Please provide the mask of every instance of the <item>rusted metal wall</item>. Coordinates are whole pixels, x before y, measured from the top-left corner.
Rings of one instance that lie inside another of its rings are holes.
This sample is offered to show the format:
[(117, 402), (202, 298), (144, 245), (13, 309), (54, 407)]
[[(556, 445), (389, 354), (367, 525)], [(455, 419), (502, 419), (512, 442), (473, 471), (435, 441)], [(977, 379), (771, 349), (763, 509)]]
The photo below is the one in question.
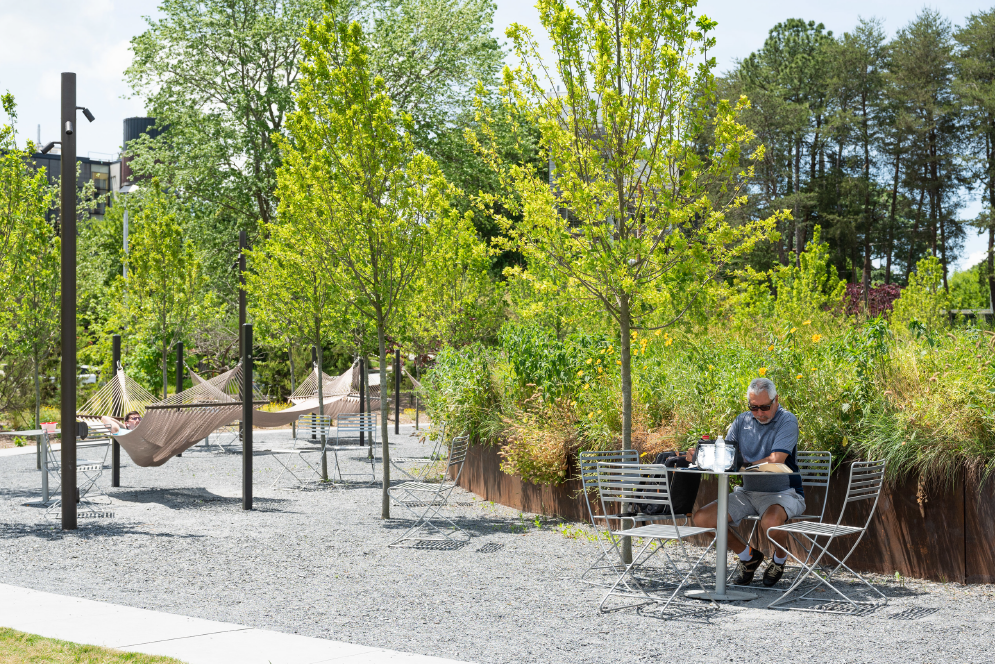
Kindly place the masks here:
[[(995, 479), (981, 486), (977, 479), (965, 474), (952, 487), (922, 492), (916, 477), (895, 485), (886, 485), (867, 534), (847, 563), (855, 570), (892, 574), (896, 572), (908, 577), (967, 583), (995, 583)], [(494, 446), (471, 445), (459, 484), (464, 488), (487, 500), (528, 512), (560, 517), (572, 521), (589, 521), (579, 479), (572, 479), (557, 487), (535, 485), (501, 472), (499, 450)], [(849, 468), (845, 464), (832, 475), (826, 513), (826, 521), (836, 521), (845, 497)], [(850, 505), (843, 521), (848, 525), (864, 524), (873, 501), (862, 501)], [(715, 499), (718, 488), (714, 478), (704, 478), (696, 505), (701, 506)], [(809, 513), (821, 509), (822, 489), (809, 488), (806, 492)], [(841, 540), (842, 546), (835, 546), (833, 552), (842, 557), (852, 540)], [(569, 476), (576, 476), (576, 469), (571, 467)], [(761, 547), (770, 550), (765, 541)]]

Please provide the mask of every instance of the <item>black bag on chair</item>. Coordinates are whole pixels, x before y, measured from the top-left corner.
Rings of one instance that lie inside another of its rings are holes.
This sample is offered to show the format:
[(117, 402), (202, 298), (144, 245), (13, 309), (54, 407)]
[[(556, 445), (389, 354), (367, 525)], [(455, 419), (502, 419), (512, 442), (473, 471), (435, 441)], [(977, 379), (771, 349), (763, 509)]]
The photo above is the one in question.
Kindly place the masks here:
[[(701, 475), (694, 473), (679, 473), (668, 471), (667, 476), (671, 502), (676, 516), (683, 516), (691, 513), (696, 499), (700, 483)], [(661, 464), (671, 468), (677, 467), (685, 468), (691, 465), (685, 458), (672, 451), (666, 451), (658, 454), (654, 461), (655, 464)], [(666, 505), (647, 503), (634, 505), (636, 512), (649, 515), (667, 515), (668, 510)]]

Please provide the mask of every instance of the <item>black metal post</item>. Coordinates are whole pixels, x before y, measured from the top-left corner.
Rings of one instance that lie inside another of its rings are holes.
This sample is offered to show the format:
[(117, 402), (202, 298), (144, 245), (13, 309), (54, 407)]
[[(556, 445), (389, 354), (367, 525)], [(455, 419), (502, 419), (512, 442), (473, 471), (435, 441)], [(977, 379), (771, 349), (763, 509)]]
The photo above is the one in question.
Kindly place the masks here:
[(243, 510), (251, 510), (253, 499), (252, 493), (253, 471), (252, 457), (253, 437), (252, 423), (253, 415), (253, 402), (252, 377), (253, 371), (252, 340), (252, 324), (245, 324), (240, 327), (241, 333), (243, 376), (242, 394), (243, 398), (242, 416), (243, 470), (243, 497), (242, 504)]
[[(120, 446), (115, 439), (112, 443), (112, 453), (111, 487), (120, 487)], [(121, 363), (121, 336), (116, 334), (112, 336), (112, 380), (116, 379), (116, 375)], [(124, 416), (127, 414), (121, 411), (120, 416)]]
[(316, 346), (312, 345), (312, 366), (315, 367), (317, 366), (317, 350)]
[[(176, 360), (175, 393), (180, 393), (183, 389), (184, 360), (183, 353), (183, 342), (181, 341), (176, 343)], [(182, 453), (178, 453), (176, 457), (182, 457)]]
[[(415, 431), (419, 430), (419, 423), (420, 403), (418, 395), (416, 390), (415, 396), (415, 400), (414, 404), (415, 408)], [(416, 380), (420, 380), (418, 357), (416, 356), (415, 364), (414, 369), (415, 367)]]
[(395, 352), (395, 435), (399, 435), (400, 394), (401, 374), (401, 360), (400, 351), (398, 348)]
[(61, 204), (59, 220), (61, 229), (61, 390), (61, 513), (63, 530), (77, 529), (76, 392), (77, 384), (76, 319), (76, 287), (77, 243), (76, 210), (77, 197), (76, 182), (76, 74), (63, 72), (61, 76), (61, 121), (60, 196)]
[[(359, 358), (360, 380), (359, 392), (360, 404), (360, 415), (362, 416), (365, 412), (365, 382), (364, 378), (365, 374), (365, 358)], [(360, 427), (359, 440), (360, 445), (363, 446), (365, 437), (362, 427)]]
[[(243, 335), (242, 330), (247, 321), (246, 316), (245, 270), (246, 266), (245, 253), (248, 244), (246, 231), (243, 230), (239, 232), (239, 257), (238, 261), (239, 269), (239, 294), (238, 298), (239, 306), (239, 357), (244, 359)], [(244, 447), (244, 422), (239, 421), (239, 439), (242, 440)]]
[[(312, 369), (317, 371), (317, 380), (322, 381), (321, 369), (318, 365), (317, 350), (316, 346), (312, 344)], [(311, 440), (317, 440), (316, 429), (312, 428), (312, 433)], [(323, 453), (323, 469), (327, 461), (326, 460), (325, 455)], [(327, 472), (323, 473), (323, 477), (327, 477)], [(318, 413), (318, 415), (323, 415), (323, 413)]]

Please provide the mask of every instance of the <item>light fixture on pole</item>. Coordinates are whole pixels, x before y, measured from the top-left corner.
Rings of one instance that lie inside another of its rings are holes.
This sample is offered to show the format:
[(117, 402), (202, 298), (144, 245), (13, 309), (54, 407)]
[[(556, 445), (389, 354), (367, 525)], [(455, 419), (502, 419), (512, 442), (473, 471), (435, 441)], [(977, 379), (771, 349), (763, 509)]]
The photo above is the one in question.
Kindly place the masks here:
[[(75, 132), (76, 110), (82, 110), (90, 123), (95, 119), (88, 109), (76, 106), (76, 74), (64, 72), (61, 76), (61, 124), (62, 130), (60, 170), (61, 294), (61, 418), (61, 513), (63, 530), (77, 529), (77, 512), (78, 492), (77, 488), (76, 419), (77, 357), (76, 348), (76, 250), (77, 240), (76, 141)], [(44, 153), (50, 151), (56, 142), (52, 142), (43, 148)]]

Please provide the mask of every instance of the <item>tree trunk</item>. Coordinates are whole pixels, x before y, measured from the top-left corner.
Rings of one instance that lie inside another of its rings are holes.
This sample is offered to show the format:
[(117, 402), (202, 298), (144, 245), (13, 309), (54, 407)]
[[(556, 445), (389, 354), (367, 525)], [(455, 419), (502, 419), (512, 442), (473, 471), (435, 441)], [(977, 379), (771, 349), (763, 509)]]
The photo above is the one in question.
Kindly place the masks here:
[(895, 163), (893, 186), (888, 223), (888, 231), (886, 251), (885, 284), (890, 284), (891, 280), (891, 268), (893, 251), (894, 235), (894, 221), (897, 203), (897, 191), (899, 183), (901, 144), (901, 137), (896, 144)]
[(871, 264), (871, 234), (873, 223), (873, 216), (871, 211), (869, 166), (870, 166), (867, 106), (866, 91), (862, 91), (861, 96), (863, 149), (864, 153), (864, 255), (862, 275), (862, 285), (865, 314), (869, 312), (869, 295)]
[(949, 292), (947, 269), (947, 263), (945, 223), (942, 211), (942, 198), (938, 191), (937, 198), (937, 210), (939, 221), (940, 243), (940, 252), (942, 268), (944, 290)]
[(387, 365), (385, 339), (385, 324), (378, 310), (377, 332), (378, 338), (378, 347), (380, 370), (380, 414), (382, 453), (382, 498), (381, 515), (383, 519), (390, 519), (390, 504), (388, 491), (390, 480), (388, 434), (389, 430), (387, 417), (388, 413), (388, 404), (385, 395), (385, 369)]
[[(620, 326), (620, 349), (622, 393), (622, 450), (632, 450), (631, 441), (632, 411), (631, 358), (631, 349), (630, 302), (628, 294), (624, 294), (619, 298)], [(632, 561), (632, 546), (630, 537), (622, 537), (622, 561), (628, 564)]]
[(915, 254), (915, 246), (920, 227), (922, 210), (925, 196), (925, 187), (920, 189), (920, 194), (913, 228), (910, 237), (910, 242), (909, 255), (907, 265), (906, 282), (913, 271)]

